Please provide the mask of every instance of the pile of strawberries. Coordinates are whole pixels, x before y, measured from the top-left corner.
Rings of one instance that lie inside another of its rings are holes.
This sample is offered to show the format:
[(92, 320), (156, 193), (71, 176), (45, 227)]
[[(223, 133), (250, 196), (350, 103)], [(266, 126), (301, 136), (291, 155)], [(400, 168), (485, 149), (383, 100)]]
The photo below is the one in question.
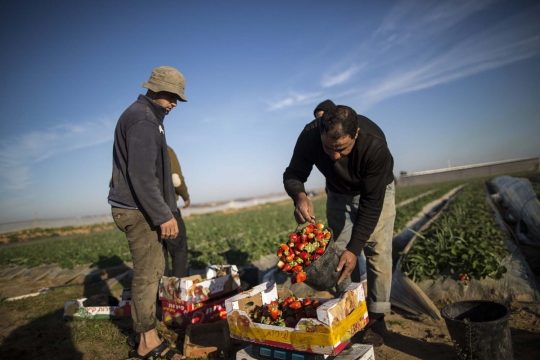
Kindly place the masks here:
[(272, 301), (269, 305), (256, 306), (249, 314), (252, 320), (257, 323), (286, 327), (295, 327), (301, 318), (317, 318), (316, 309), (322, 304), (319, 300), (307, 298), (299, 299), (296, 296), (292, 295), (284, 299), (279, 298), (277, 301)]
[(332, 236), (331, 232), (321, 223), (317, 223), (308, 225), (301, 230), (290, 234), (289, 239), (286, 243), (281, 244), (277, 254), (279, 260), (277, 266), (287, 273), (293, 274), (291, 281), (292, 283), (303, 282), (306, 278), (306, 274), (303, 270), (313, 262), (320, 258), (325, 251), (326, 247)]

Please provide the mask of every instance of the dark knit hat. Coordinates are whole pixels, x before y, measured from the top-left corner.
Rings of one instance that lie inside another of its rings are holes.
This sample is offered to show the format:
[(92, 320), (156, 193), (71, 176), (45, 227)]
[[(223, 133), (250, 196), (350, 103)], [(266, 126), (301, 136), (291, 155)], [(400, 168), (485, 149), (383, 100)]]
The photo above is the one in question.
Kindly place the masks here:
[(336, 106), (333, 101), (332, 101), (328, 99), (318, 104), (314, 110), (314, 116), (317, 116), (315, 115), (317, 111), (321, 110), (325, 112), (335, 107)]

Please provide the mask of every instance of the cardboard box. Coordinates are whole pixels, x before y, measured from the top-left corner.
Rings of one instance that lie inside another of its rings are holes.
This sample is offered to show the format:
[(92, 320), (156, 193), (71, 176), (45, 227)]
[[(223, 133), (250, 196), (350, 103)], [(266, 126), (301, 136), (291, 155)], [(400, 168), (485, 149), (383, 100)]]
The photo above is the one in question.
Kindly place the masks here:
[(249, 318), (249, 311), (256, 306), (265, 305), (278, 298), (277, 288), (275, 282), (267, 282), (226, 300), (225, 304), (231, 337), (241, 340), (251, 342), (303, 352), (309, 352), (334, 356), (340, 353), (346, 346), (353, 335), (364, 328), (369, 321), (362, 283), (352, 283), (346, 290), (340, 298), (325, 301), (317, 310), (317, 318), (305, 318), (300, 320), (295, 328), (284, 327), (255, 323)]
[(118, 306), (103, 306), (85, 307), (83, 304), (86, 298), (66, 301), (64, 305), (64, 313), (63, 315), (64, 319), (74, 319), (78, 318), (95, 319), (108, 319), (118, 317), (131, 316), (131, 301), (120, 301)]
[(183, 351), (183, 355), (189, 358), (197, 359), (211, 357), (217, 358), (221, 356), (226, 356), (230, 354), (232, 347), (228, 326), (226, 320), (223, 320), (218, 322), (209, 324), (192, 324), (187, 327)]
[[(186, 328), (189, 324), (204, 323), (212, 323), (222, 319), (226, 319), (227, 315), (225, 308), (225, 302), (228, 296), (222, 296), (222, 297), (199, 303), (191, 303), (186, 301), (172, 302), (162, 300), (162, 323), (170, 327), (181, 328)], [(239, 292), (242, 288), (239, 288), (233, 293), (229, 296), (233, 296)]]
[(206, 268), (206, 278), (203, 278), (200, 274), (182, 278), (170, 277), (162, 277), (160, 283), (159, 292), (160, 300), (164, 300), (178, 303), (182, 301), (194, 304), (204, 302), (210, 299), (219, 297), (232, 292), (241, 287), (240, 278), (236, 265), (208, 265)]

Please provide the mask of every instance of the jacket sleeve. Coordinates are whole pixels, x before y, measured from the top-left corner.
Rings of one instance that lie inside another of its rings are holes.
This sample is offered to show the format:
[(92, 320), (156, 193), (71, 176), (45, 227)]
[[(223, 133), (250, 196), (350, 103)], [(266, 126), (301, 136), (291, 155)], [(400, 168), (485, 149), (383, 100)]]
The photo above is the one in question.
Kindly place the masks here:
[(181, 196), (184, 201), (189, 200), (189, 195), (186, 183), (184, 177), (182, 173), (181, 167), (177, 157), (175, 153), (171, 147), (168, 147), (169, 157), (170, 157), (172, 174), (173, 178), (173, 182), (175, 189), (175, 193), (178, 200), (178, 196)]
[(149, 218), (154, 226), (158, 226), (169, 220), (173, 217), (171, 210), (164, 200), (156, 173), (156, 160), (161, 149), (162, 138), (157, 126), (153, 122), (143, 120), (136, 123), (127, 130), (126, 137), (128, 156), (127, 173), (128, 171), (128, 180), (131, 184), (137, 201), (142, 209)]
[(289, 196), (295, 201), (300, 193), (305, 192), (304, 184), (307, 180), (312, 170), (314, 163), (314, 159), (313, 157), (314, 151), (312, 151), (313, 145), (309, 132), (304, 130), (300, 135), (295, 146), (291, 160), (283, 175), (283, 180), (285, 189)]
[(393, 166), (393, 159), (385, 142), (378, 146), (370, 157), (366, 166), (367, 170), (362, 179), (361, 186), (361, 191), (357, 219), (353, 227), (351, 239), (347, 247), (347, 249), (357, 255), (361, 253), (365, 245), (374, 231), (379, 219), (384, 203), (387, 183), (387, 174)]

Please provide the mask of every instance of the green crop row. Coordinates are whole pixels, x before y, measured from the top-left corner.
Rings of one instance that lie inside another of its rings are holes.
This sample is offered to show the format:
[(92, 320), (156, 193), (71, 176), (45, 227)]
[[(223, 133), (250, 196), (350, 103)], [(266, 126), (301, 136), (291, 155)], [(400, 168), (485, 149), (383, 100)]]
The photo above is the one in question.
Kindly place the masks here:
[(449, 183), (437, 184), (435, 188), (431, 185), (432, 186), (431, 190), (436, 190), (428, 195), (420, 198), (412, 202), (402, 206), (396, 208), (396, 218), (394, 224), (394, 232), (397, 233), (401, 232), (404, 228), (406, 224), (421, 212), (424, 206), (442, 197), (452, 189), (460, 184), (452, 182), (453, 183)]
[[(208, 264), (228, 263), (240, 265), (258, 260), (263, 256), (274, 253), (279, 245), (287, 239), (288, 235), (297, 228), (293, 215), (294, 208), (291, 200), (279, 203), (268, 204), (242, 210), (189, 216), (185, 219), (188, 237), (189, 259), (192, 266), (202, 267)], [(92, 263), (98, 266), (113, 265), (123, 262), (131, 261), (129, 250), (123, 233), (116, 229), (85, 235), (75, 235), (55, 238), (51, 240), (33, 241), (0, 248), (0, 265), (25, 265), (29, 267), (55, 263), (64, 268), (71, 268), (78, 265)], [(396, 189), (396, 198), (404, 199), (404, 193), (414, 196), (436, 188), (445, 193), (448, 185), (433, 184), (404, 187)], [(414, 207), (427, 203), (428, 199), (423, 198), (404, 207), (414, 210), (398, 211), (395, 224), (405, 223), (418, 212)], [(325, 210), (326, 196), (317, 196), (313, 201), (316, 220), (326, 224), (326, 214)]]
[(420, 234), (408, 253), (403, 257), (401, 270), (414, 281), (436, 279), (442, 276), (449, 276), (460, 280), (484, 278), (488, 276), (495, 278), (501, 278), (506, 271), (505, 267), (500, 265), (500, 261), (508, 252), (503, 243), (505, 236), (497, 223), (491, 210), (485, 200), (485, 192), (483, 182), (475, 181), (466, 187), (452, 201), (436, 221), (424, 232)]

